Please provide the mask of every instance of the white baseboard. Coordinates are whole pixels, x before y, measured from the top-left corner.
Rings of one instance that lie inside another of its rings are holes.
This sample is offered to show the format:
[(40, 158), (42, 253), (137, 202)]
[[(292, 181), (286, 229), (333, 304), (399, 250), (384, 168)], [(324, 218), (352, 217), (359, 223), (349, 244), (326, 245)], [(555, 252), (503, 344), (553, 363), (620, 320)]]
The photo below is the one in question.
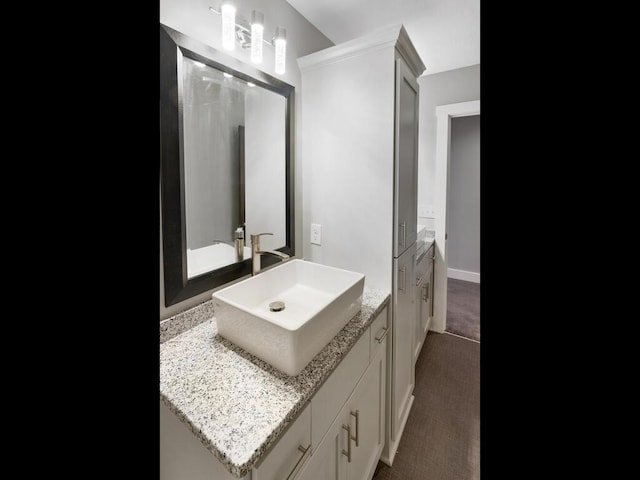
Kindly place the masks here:
[(480, 273), (473, 272), (461, 270), (450, 268), (448, 268), (447, 273), (448, 278), (450, 278), (478, 283), (480, 283)]

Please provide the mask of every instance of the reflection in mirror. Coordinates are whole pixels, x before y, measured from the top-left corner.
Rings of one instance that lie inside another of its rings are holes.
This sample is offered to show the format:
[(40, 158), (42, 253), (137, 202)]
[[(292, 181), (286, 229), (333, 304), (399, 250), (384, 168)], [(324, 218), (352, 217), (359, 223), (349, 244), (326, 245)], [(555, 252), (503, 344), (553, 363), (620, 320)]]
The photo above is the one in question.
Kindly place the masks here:
[[(250, 234), (273, 232), (273, 236), (262, 237), (262, 249), (279, 251), (294, 257), (294, 213), (292, 163), (294, 87), (255, 68), (161, 24), (160, 29), (160, 130), (163, 275), (165, 307), (251, 274)], [(261, 256), (261, 269), (276, 264), (280, 260), (272, 256)], [(234, 241), (237, 236), (244, 236), (244, 248), (237, 249)]]
[(274, 236), (265, 237), (264, 248), (273, 249), (286, 245), (285, 152), (285, 121), (276, 122), (272, 119), (286, 119), (286, 99), (282, 96), (192, 59), (183, 56), (184, 93), (183, 102), (184, 144), (185, 209), (188, 278), (249, 258), (252, 252), (247, 244), (238, 253), (234, 244), (236, 230), (245, 240), (250, 233), (273, 232)]

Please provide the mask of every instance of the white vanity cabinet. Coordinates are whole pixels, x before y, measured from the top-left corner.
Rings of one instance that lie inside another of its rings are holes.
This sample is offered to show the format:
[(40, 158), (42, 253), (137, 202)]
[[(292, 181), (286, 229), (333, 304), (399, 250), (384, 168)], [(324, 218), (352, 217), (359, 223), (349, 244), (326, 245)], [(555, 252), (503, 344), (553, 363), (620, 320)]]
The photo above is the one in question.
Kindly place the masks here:
[(416, 313), (414, 329), (414, 365), (417, 360), (422, 348), (427, 334), (430, 327), (433, 315), (434, 269), (434, 248), (433, 243), (426, 252), (417, 259), (416, 266)]
[[(386, 365), (386, 348), (387, 340), (384, 327), (378, 334), (370, 327), (371, 338), (378, 346), (367, 369), (350, 396), (341, 409), (319, 444), (314, 446), (313, 454), (301, 473), (299, 480), (371, 480), (385, 443)], [(312, 410), (317, 406), (316, 397), (312, 401)]]
[[(385, 426), (387, 335), (389, 331), (389, 307), (385, 306), (276, 442), (241, 480), (289, 480), (346, 479), (371, 480), (385, 443)], [(201, 443), (187, 427), (161, 401), (160, 440), (160, 480), (238, 480)], [(347, 435), (347, 430), (351, 431), (351, 440)]]

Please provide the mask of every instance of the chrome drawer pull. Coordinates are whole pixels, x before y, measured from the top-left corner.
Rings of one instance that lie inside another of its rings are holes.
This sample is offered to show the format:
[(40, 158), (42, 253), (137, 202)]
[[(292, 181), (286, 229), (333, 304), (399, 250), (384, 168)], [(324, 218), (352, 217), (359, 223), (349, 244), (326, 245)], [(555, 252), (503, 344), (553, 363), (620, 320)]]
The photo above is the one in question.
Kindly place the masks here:
[(356, 412), (350, 412), (351, 415), (355, 417), (356, 421), (356, 434), (355, 438), (352, 439), (355, 440), (356, 446), (357, 448), (359, 445), (359, 410), (356, 410)]
[(299, 459), (290, 473), (286, 478), (286, 480), (289, 480), (295, 477), (299, 469), (303, 462), (303, 460), (306, 456), (308, 451), (309, 453), (311, 444), (308, 444), (310, 445), (305, 448), (301, 445), (298, 446), (298, 449), (301, 453), (302, 451), (302, 455)]
[(345, 426), (343, 423), (342, 428), (346, 430), (347, 430), (347, 435), (348, 433), (347, 440), (348, 441), (347, 452), (343, 449), (341, 453), (346, 456), (347, 456), (348, 460), (348, 463), (351, 463), (351, 441), (352, 437), (351, 432), (351, 425)]
[(384, 327), (384, 332), (381, 337), (377, 336), (376, 335), (375, 340), (380, 344), (381, 344), (383, 340), (384, 340), (388, 333), (389, 329), (388, 327)]

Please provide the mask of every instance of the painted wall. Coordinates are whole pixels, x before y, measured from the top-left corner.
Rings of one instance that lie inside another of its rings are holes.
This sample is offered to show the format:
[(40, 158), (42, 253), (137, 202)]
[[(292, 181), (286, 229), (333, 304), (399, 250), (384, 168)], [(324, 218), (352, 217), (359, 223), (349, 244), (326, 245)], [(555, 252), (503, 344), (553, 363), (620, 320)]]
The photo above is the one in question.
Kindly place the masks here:
[(467, 272), (480, 273), (480, 115), (464, 117), (455, 117), (451, 119), (451, 141), (448, 196), (447, 203), (447, 258), (448, 268)]
[[(435, 110), (436, 106), (469, 101), (480, 99), (480, 65), (471, 66), (430, 75), (423, 75), (418, 80), (420, 87), (419, 148), (418, 205), (434, 205), (435, 184), (436, 126), (436, 117)], [(433, 218), (421, 217), (420, 208), (418, 212), (419, 223), (424, 223), (429, 229), (433, 229)], [(429, 65), (427, 65), (427, 73), (429, 70)], [(434, 212), (435, 217), (439, 212)]]
[[(300, 72), (295, 58), (332, 46), (331, 42), (284, 0), (236, 0), (237, 12), (245, 18), (249, 18), (254, 7), (264, 12), (265, 22), (265, 39), (271, 39), (278, 25), (287, 29), (287, 53), (286, 70), (284, 75), (275, 74), (273, 49), (265, 44), (263, 64), (256, 67), (271, 75), (278, 77), (295, 87), (296, 113), (300, 110), (301, 89)], [(217, 49), (222, 50), (221, 39), (220, 16), (209, 11), (209, 5), (213, 6), (209, 0), (160, 0), (160, 22), (168, 26)], [(295, 132), (300, 130), (300, 120), (295, 114), (294, 176), (296, 188), (295, 195), (296, 248), (298, 257), (302, 254), (302, 171), (297, 153), (300, 149), (300, 138)], [(211, 291), (202, 294), (168, 308), (164, 307), (164, 296), (162, 250), (160, 250), (160, 320), (169, 317), (210, 299)], [(228, 54), (250, 64), (250, 52), (238, 48)]]

